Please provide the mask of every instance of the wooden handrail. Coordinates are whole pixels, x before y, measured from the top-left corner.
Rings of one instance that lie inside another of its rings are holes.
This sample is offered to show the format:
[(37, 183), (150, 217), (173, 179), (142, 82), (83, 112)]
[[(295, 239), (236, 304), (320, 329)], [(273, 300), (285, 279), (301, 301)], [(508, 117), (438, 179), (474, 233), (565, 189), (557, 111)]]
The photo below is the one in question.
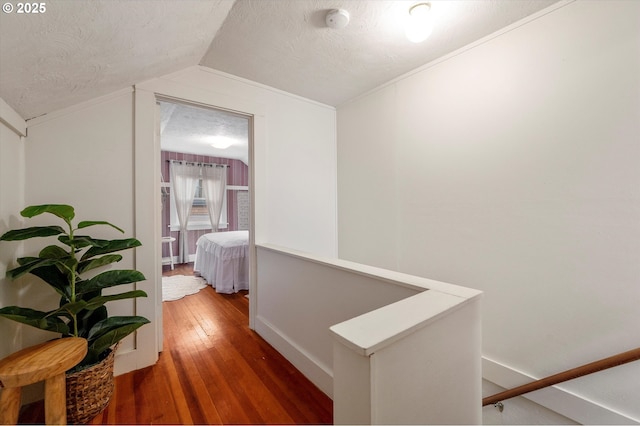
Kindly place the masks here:
[(482, 406), (494, 404), (502, 401), (563, 382), (607, 369), (640, 359), (640, 348), (639, 348), (622, 353), (572, 369), (508, 390), (499, 393), (482, 399)]

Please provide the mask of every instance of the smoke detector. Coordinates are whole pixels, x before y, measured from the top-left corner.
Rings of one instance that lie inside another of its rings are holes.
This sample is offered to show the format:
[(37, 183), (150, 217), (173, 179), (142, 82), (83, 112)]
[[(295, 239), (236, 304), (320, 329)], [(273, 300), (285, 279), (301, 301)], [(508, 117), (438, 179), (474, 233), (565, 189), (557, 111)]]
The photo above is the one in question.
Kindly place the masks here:
[(341, 9), (332, 9), (327, 13), (325, 21), (327, 26), (334, 29), (340, 29), (344, 28), (348, 25), (350, 18), (348, 11)]

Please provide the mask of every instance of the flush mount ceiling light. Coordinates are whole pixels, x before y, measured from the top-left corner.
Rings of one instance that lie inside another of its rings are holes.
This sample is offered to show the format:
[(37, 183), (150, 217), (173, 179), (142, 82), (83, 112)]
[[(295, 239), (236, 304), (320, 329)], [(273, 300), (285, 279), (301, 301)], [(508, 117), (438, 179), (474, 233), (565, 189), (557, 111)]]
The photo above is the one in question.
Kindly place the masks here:
[(325, 20), (327, 26), (334, 29), (340, 29), (344, 28), (348, 25), (350, 18), (348, 11), (341, 9), (331, 9), (327, 14)]
[(217, 137), (211, 137), (207, 138), (207, 142), (213, 147), (219, 149), (226, 149), (228, 148), (235, 143), (235, 140), (231, 138), (223, 137), (215, 136)]
[(424, 41), (431, 33), (433, 28), (433, 23), (430, 3), (418, 3), (409, 8), (409, 16), (406, 23), (405, 32), (406, 37), (411, 41), (416, 43)]

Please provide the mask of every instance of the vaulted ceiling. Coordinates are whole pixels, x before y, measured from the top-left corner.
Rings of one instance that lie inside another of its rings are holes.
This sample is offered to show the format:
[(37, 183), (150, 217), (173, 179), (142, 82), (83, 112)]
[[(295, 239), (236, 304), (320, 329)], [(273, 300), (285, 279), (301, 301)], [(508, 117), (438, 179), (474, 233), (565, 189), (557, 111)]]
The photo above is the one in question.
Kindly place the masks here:
[(47, 0), (45, 13), (32, 14), (0, 13), (0, 96), (25, 119), (31, 118), (127, 87), (141, 81), (166, 74), (199, 63), (233, 5), (233, 1), (227, 0)]
[[(0, 97), (26, 120), (160, 76), (199, 64), (244, 78), (329, 105), (336, 106), (395, 78), (473, 42), (549, 6), (559, 0), (430, 0), (434, 21), (434, 33), (423, 43), (410, 43), (404, 35), (403, 19), (418, 0), (47, 0), (37, 14), (19, 14), (15, 8), (17, 2), (9, 1), (14, 11), (0, 13)], [(350, 23), (343, 29), (329, 28), (325, 22), (326, 13), (333, 9), (346, 9), (350, 16)], [(171, 122), (168, 128), (182, 128), (193, 124)], [(185, 114), (174, 113), (171, 120), (177, 120)], [(216, 151), (210, 155), (226, 155)]]
[[(226, 72), (330, 105), (336, 105), (491, 33), (552, 4), (555, 0), (430, 0), (435, 19), (434, 33), (423, 43), (415, 44), (406, 40), (397, 16), (406, 14), (409, 7), (418, 1), (384, 0), (47, 0), (45, 13), (34, 14), (0, 13), (0, 97), (26, 119), (34, 117), (168, 73), (199, 64)], [(331, 29), (324, 24), (327, 10), (344, 7), (350, 14), (351, 21), (345, 29)]]

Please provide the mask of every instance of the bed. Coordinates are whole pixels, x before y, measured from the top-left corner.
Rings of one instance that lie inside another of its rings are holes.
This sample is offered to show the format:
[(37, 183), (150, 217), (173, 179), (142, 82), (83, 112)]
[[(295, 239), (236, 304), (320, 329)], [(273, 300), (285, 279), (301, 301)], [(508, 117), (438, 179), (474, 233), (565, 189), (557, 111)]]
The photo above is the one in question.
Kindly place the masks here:
[(194, 265), (194, 273), (203, 277), (219, 293), (224, 293), (228, 294), (249, 289), (248, 231), (230, 231), (228, 232), (209, 233), (201, 236), (196, 242), (196, 257)]

